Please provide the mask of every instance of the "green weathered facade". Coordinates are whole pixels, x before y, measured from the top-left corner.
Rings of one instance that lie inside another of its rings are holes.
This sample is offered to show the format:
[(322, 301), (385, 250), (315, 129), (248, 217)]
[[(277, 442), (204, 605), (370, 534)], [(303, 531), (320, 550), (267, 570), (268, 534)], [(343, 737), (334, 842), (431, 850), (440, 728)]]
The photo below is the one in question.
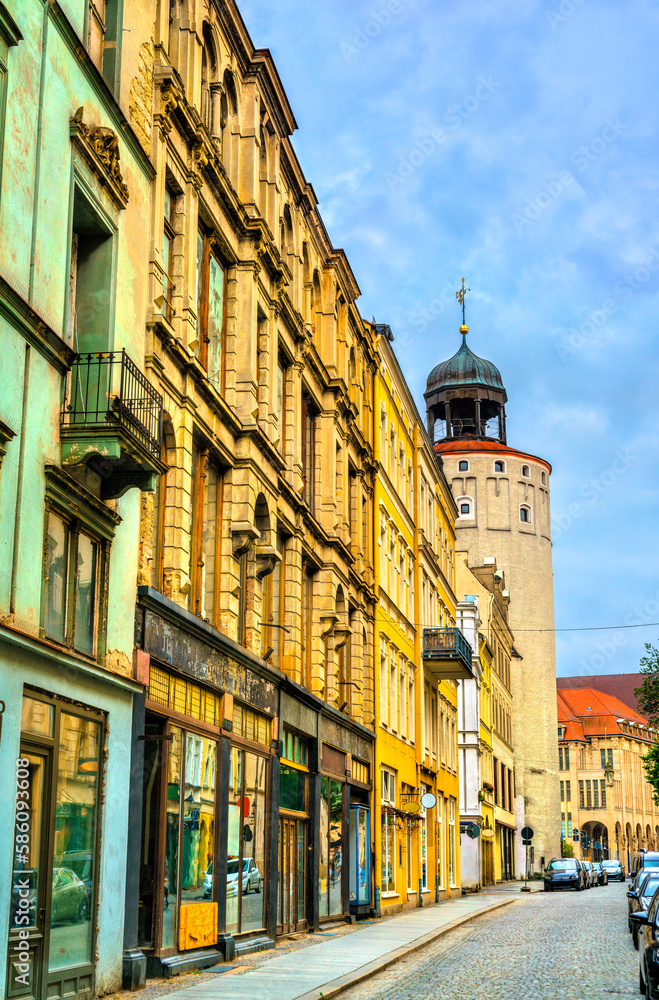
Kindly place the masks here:
[[(148, 218), (153, 167), (125, 115), (140, 53), (130, 50), (130, 32), (123, 32), (123, 2), (15, 0), (0, 4), (0, 698), (4, 706), (0, 744), (0, 984), (1, 996), (90, 996), (122, 987), (125, 881), (134, 700), (141, 688), (134, 679), (133, 638), (141, 490), (151, 490), (159, 471), (161, 399), (143, 380), (145, 319), (147, 307)], [(130, 17), (138, 31), (149, 4), (135, 5)]]

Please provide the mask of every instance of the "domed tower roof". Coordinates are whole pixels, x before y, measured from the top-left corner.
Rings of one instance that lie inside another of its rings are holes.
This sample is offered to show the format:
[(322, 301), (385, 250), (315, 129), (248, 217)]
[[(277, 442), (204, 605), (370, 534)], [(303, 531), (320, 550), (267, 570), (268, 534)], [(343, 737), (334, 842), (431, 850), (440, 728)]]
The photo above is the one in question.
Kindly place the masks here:
[(458, 351), (448, 360), (440, 363), (430, 373), (427, 380), (427, 392), (472, 387), (479, 387), (498, 390), (505, 394), (504, 388), (499, 370), (493, 363), (479, 357), (471, 351), (467, 343), (467, 328), (463, 326), (461, 330), (463, 341)]

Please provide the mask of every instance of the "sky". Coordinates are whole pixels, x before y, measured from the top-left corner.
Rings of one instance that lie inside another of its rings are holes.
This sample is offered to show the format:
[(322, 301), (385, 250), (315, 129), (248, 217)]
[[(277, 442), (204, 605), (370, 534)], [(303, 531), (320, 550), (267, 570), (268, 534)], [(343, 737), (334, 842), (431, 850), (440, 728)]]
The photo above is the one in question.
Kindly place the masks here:
[(470, 347), (499, 366), (508, 394), (508, 444), (550, 460), (556, 629), (616, 626), (610, 631), (557, 632), (557, 674), (586, 675), (637, 671), (646, 641), (659, 644), (659, 626), (620, 630), (617, 626), (659, 622), (658, 420), (659, 342), (654, 334), (659, 302), (659, 140), (657, 134), (659, 82), (659, 0), (373, 0), (277, 0), (238, 0), (255, 45), (271, 50), (299, 127), (292, 140), (334, 245), (345, 249), (362, 292), (359, 304), (363, 316), (392, 325), (398, 358), (422, 414), (426, 374), (458, 349), (461, 317), (454, 295), (463, 275), (470, 290), (467, 301)]

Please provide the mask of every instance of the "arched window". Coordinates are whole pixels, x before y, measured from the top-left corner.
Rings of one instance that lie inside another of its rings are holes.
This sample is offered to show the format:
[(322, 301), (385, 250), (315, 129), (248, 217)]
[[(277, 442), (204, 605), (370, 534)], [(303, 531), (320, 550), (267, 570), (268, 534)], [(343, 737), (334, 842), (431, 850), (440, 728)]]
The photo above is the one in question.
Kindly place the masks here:
[(528, 465), (523, 465), (522, 468), (522, 476), (526, 478), (530, 478), (530, 469)]
[(212, 111), (211, 84), (216, 78), (217, 63), (210, 25), (205, 21), (202, 29), (204, 45), (202, 52), (201, 87), (201, 103), (200, 112), (202, 121), (210, 133), (212, 130)]
[(469, 464), (468, 460), (460, 460), (458, 463), (458, 471), (468, 471), (469, 469)]
[(505, 468), (505, 462), (500, 460), (494, 461), (494, 473), (505, 473), (506, 469)]
[(546, 473), (543, 471), (541, 474), (541, 479), (542, 485), (546, 485)]
[(527, 505), (521, 505), (520, 508), (520, 521), (526, 523), (531, 523), (532, 519), (532, 515), (531, 508)]
[(472, 497), (465, 496), (457, 498), (457, 505), (459, 514), (459, 518), (470, 518), (474, 516), (474, 505)]

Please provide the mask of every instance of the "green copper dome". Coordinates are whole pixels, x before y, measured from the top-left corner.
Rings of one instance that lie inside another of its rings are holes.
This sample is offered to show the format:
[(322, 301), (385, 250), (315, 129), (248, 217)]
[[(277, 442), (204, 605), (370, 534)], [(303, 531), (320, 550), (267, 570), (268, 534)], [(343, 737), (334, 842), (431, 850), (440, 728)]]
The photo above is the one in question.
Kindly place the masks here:
[(475, 355), (468, 346), (466, 332), (463, 332), (463, 342), (457, 353), (450, 359), (439, 364), (431, 371), (427, 381), (427, 391), (433, 389), (438, 390), (471, 386), (482, 386), (498, 390), (505, 391), (499, 370), (494, 364)]

